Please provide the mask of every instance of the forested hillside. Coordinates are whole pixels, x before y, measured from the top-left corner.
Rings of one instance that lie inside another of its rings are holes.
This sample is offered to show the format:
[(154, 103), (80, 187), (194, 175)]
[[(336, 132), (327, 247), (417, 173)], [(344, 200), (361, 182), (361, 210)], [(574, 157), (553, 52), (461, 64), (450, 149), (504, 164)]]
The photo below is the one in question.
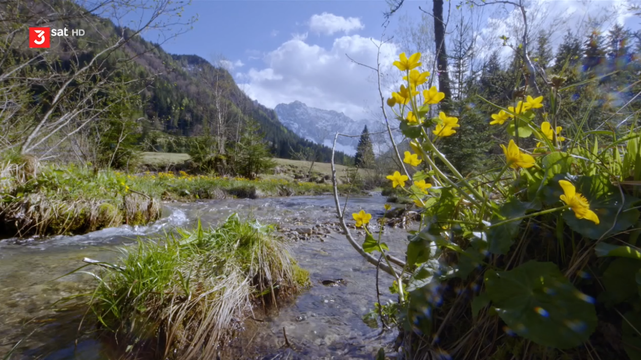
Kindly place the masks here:
[[(5, 23), (2, 33), (12, 40), (3, 44), (3, 56), (0, 73), (3, 94), (9, 94), (14, 111), (9, 115), (3, 113), (1, 151), (10, 150), (42, 156), (57, 156), (61, 153), (73, 153), (77, 159), (88, 161), (106, 161), (113, 165), (129, 157), (130, 149), (151, 151), (194, 152), (194, 141), (207, 144), (211, 156), (230, 156), (230, 152), (238, 151), (242, 136), (250, 129), (263, 140), (271, 153), (277, 157), (290, 158), (303, 151), (315, 154), (318, 161), (329, 161), (331, 149), (306, 141), (284, 127), (274, 112), (247, 97), (238, 87), (228, 72), (197, 56), (171, 55), (165, 52), (160, 45), (142, 39), (139, 32), (153, 26), (165, 26), (169, 36), (178, 36), (183, 29), (174, 25), (189, 25), (189, 21), (179, 22), (180, 9), (167, 0), (156, 4), (149, 21), (136, 29), (116, 25), (110, 19), (122, 18), (124, 9), (110, 10), (102, 7), (100, 2), (55, 0), (47, 3), (36, 1), (2, 2), (0, 10), (12, 16), (16, 23)], [(50, 49), (30, 49), (28, 45), (28, 27), (37, 25), (54, 28), (85, 29), (85, 36), (53, 37)], [(338, 153), (337, 163), (349, 162), (349, 157)], [(34, 96), (17, 98), (15, 94), (31, 92)], [(84, 106), (74, 108), (74, 101)]]

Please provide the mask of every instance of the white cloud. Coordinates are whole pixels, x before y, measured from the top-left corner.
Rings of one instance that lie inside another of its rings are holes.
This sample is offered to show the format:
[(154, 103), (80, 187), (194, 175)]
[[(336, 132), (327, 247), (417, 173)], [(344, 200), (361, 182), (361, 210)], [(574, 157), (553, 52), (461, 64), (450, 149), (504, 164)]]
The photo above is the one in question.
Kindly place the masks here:
[(295, 40), (304, 41), (307, 39), (308, 35), (308, 33), (306, 32), (304, 33), (292, 33), (292, 39)]
[(234, 62), (227, 60), (220, 60), (218, 65), (226, 69), (231, 72), (232, 71), (237, 68), (244, 66), (244, 64), (241, 60), (237, 60)]
[(325, 12), (320, 15), (316, 14), (312, 16), (309, 22), (309, 27), (312, 32), (333, 35), (334, 33), (343, 32), (346, 34), (356, 30), (365, 29), (359, 18), (350, 17), (348, 18)]
[[(280, 103), (288, 103), (298, 100), (312, 107), (342, 112), (356, 120), (372, 117), (370, 109), (380, 105), (375, 73), (370, 69), (357, 65), (347, 58), (346, 54), (357, 61), (370, 66), (376, 66), (377, 46), (379, 42), (356, 35), (336, 38), (330, 48), (309, 44), (300, 39), (292, 39), (282, 44), (265, 56), (266, 67), (262, 69), (251, 69), (237, 78), (250, 97), (271, 108)], [(399, 52), (395, 44), (384, 44), (381, 48), (381, 57), (382, 71), (388, 70)]]
[[(589, 30), (596, 25), (604, 34), (616, 23), (623, 25), (632, 15), (628, 10), (631, 4), (628, 0), (591, 1), (586, 0), (532, 0), (526, 4), (526, 10), (530, 34), (533, 41), (541, 30), (551, 32), (550, 44), (555, 52), (568, 30), (582, 40)], [(486, 19), (486, 27), (480, 30), (480, 36), (477, 46), (485, 49), (480, 53), (486, 56), (497, 49), (503, 57), (507, 58), (513, 56), (513, 50), (508, 47), (502, 46), (503, 42), (499, 37), (504, 35), (510, 38), (509, 43), (513, 45), (519, 44), (522, 36), (522, 26), (523, 22), (520, 10), (510, 5), (489, 5), (484, 7), (486, 11), (492, 10), (492, 14)]]

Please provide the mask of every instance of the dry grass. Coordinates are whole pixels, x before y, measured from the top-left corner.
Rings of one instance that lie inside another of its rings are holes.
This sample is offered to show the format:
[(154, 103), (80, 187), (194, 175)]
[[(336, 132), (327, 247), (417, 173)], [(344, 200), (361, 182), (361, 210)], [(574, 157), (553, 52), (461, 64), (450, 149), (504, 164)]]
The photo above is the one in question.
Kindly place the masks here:
[(309, 280), (295, 263), (281, 240), (271, 235), (272, 228), (253, 222), (242, 222), (235, 213), (221, 226), (215, 229), (204, 230), (199, 226), (192, 232), (177, 230), (178, 236), (170, 235), (158, 241), (139, 240), (138, 246), (123, 249), (123, 258), (119, 264), (103, 264), (102, 270), (92, 274), (99, 280), (88, 304), (97, 319), (99, 327), (106, 336), (118, 339), (119, 345), (132, 359), (143, 354), (152, 358), (175, 359), (214, 359), (235, 330), (240, 328), (244, 319), (250, 314), (254, 306), (274, 307), (278, 301), (289, 297)]
[(191, 159), (189, 155), (185, 153), (175, 153), (153, 152), (141, 152), (141, 162), (142, 164), (158, 166), (165, 166), (183, 163)]

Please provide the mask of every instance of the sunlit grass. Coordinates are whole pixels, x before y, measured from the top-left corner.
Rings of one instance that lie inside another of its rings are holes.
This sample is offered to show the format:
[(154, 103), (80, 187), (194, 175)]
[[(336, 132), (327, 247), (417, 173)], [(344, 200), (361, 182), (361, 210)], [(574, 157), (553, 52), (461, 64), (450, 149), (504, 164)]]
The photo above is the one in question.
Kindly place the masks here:
[(261, 304), (269, 308), (279, 301), (292, 295), (309, 282), (308, 274), (297, 266), (280, 238), (272, 236), (272, 227), (253, 222), (241, 222), (237, 214), (232, 214), (221, 227), (205, 230), (200, 225), (193, 231), (178, 230), (176, 234), (154, 241), (142, 239), (134, 246), (122, 249), (123, 258), (115, 264), (104, 264), (94, 275), (98, 283), (88, 303), (91, 310), (96, 316), (101, 331), (118, 339), (123, 348), (132, 351), (153, 351), (158, 357), (187, 359), (198, 358), (215, 358), (215, 352), (230, 334), (233, 326), (246, 317), (254, 306)]

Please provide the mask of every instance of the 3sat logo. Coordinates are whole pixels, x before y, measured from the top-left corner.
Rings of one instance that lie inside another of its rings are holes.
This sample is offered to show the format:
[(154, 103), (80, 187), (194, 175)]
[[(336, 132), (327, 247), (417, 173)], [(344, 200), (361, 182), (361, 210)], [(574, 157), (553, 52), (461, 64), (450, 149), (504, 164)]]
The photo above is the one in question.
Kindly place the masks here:
[(65, 27), (56, 29), (47, 27), (29, 27), (29, 48), (50, 48), (51, 37), (70, 37), (68, 36), (76, 37), (85, 35), (85, 29), (69, 29)]
[(51, 33), (49, 27), (29, 27), (29, 48), (50, 48), (50, 43)]

